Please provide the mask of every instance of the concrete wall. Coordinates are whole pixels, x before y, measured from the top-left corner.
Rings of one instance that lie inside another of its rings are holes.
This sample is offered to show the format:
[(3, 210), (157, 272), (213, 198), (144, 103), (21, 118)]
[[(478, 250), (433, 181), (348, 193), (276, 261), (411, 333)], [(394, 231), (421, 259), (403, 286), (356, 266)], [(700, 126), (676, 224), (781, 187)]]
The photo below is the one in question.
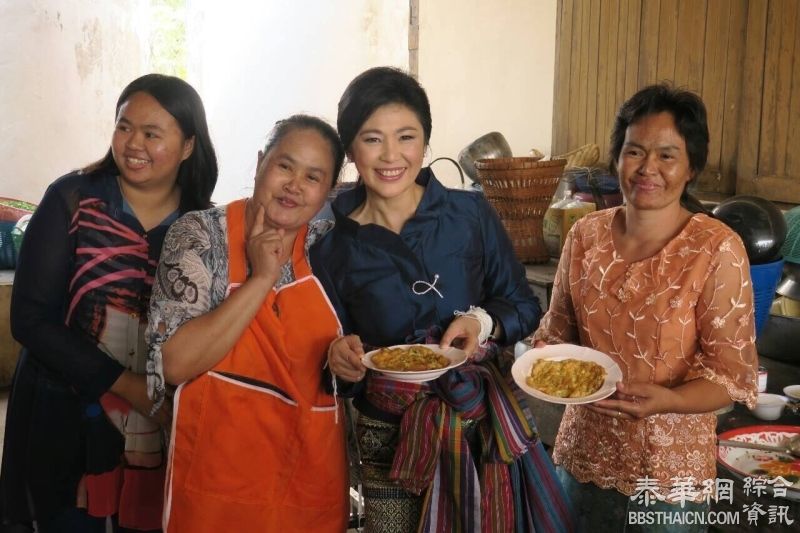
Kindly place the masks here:
[(190, 43), (189, 76), (201, 88), (220, 163), (220, 177), (214, 196), (215, 201), (222, 202), (251, 194), (257, 153), (275, 121), (295, 113), (304, 112), (321, 116), (335, 125), (337, 102), (346, 85), (355, 75), (372, 66), (387, 64), (408, 69), (408, 0), (318, 0), (299, 2), (270, 2), (195, 0), (190, 5), (191, 14), (188, 39)]
[[(202, 94), (207, 110), (211, 132), (217, 148), (221, 173), (214, 199), (220, 203), (250, 193), (256, 154), (273, 122), (296, 112), (315, 113), (335, 122), (336, 103), (347, 82), (359, 72), (371, 66), (385, 64), (408, 68), (408, 0), (307, 0), (302, 2), (230, 0), (187, 0), (188, 81)], [(0, 179), (0, 195), (38, 202), (47, 185), (57, 177), (101, 157), (107, 149), (113, 129), (114, 107), (120, 90), (134, 78), (150, 71), (149, 58), (150, 4), (148, 0), (42, 0), (27, 2), (0, 0), (0, 106), (4, 119), (0, 124), (0, 155), (6, 168)]]
[[(525, 156), (533, 146), (548, 155), (551, 147), (557, 0), (419, 0), (419, 78), (430, 98), (433, 118), (432, 157), (447, 156), (455, 158), (460, 150), (476, 138), (491, 131), (499, 131), (507, 138), (515, 156)], [(449, 184), (456, 185), (459, 176), (449, 163), (436, 163), (435, 172)]]
[(0, 113), (0, 157), (4, 169), (0, 177), (0, 195), (38, 202), (48, 184), (60, 175), (100, 158), (108, 148), (113, 127), (114, 107), (120, 90), (135, 77), (147, 71), (146, 50), (147, 37), (137, 19), (147, 17), (149, 2), (145, 0), (88, 0), (26, 1), (0, 0)]

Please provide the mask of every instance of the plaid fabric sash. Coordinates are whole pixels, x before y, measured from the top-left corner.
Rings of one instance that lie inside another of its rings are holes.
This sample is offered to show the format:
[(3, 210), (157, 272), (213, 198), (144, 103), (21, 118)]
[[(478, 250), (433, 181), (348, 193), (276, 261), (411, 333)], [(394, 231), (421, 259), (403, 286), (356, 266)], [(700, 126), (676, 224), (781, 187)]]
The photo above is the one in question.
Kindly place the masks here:
[[(380, 376), (371, 376), (367, 390), (368, 400), (378, 408), (402, 416), (399, 441), (390, 474), (404, 489), (416, 494), (425, 493), (420, 532), (484, 532), (573, 531), (574, 525), (568, 503), (550, 460), (538, 439), (533, 419), (523, 401), (523, 393), (502, 375), (493, 363), (484, 361), (454, 369), (432, 383), (412, 384), (389, 380)], [(461, 419), (475, 419), (483, 456), (475, 459), (463, 433)]]

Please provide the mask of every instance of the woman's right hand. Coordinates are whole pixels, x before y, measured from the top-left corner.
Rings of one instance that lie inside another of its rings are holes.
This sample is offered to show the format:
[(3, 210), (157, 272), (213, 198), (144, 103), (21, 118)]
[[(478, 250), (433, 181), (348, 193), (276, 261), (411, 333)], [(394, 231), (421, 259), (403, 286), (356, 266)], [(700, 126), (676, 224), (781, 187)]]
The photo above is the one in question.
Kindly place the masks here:
[(329, 348), (328, 357), (328, 367), (334, 376), (350, 382), (357, 382), (363, 379), (367, 370), (361, 359), (364, 354), (363, 346), (358, 335), (348, 335), (339, 338), (332, 342)]
[(165, 428), (169, 428), (171, 424), (172, 414), (172, 406), (170, 400), (165, 400), (161, 407), (151, 416), (150, 411), (155, 403), (148, 397), (147, 388), (146, 375), (140, 374), (125, 370), (110, 388), (110, 392), (118, 395), (130, 403), (133, 409), (145, 416), (151, 418)]
[(253, 225), (249, 233), (246, 246), (247, 258), (251, 267), (251, 278), (267, 280), (272, 288), (280, 277), (284, 230), (267, 228), (264, 223), (265, 211), (263, 205), (259, 205)]

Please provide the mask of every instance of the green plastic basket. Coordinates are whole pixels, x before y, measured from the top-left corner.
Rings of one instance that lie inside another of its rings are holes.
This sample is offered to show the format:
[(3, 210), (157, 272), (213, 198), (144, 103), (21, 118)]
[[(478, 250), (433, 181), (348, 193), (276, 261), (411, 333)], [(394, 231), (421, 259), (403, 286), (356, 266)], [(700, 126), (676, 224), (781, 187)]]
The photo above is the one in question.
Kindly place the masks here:
[(800, 205), (784, 213), (784, 217), (787, 225), (787, 235), (781, 250), (782, 255), (784, 260), (793, 263), (800, 263)]

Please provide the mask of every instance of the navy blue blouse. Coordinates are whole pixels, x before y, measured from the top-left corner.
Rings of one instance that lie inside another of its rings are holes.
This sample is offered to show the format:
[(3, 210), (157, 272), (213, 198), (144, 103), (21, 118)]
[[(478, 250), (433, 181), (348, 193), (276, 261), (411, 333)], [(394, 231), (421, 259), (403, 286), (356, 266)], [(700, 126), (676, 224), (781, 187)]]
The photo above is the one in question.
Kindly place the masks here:
[(416, 181), (426, 189), (414, 216), (406, 222), (399, 235), (381, 226), (373, 224), (361, 225), (347, 216), (366, 199), (366, 190), (362, 184), (341, 194), (332, 205), (336, 223), (336, 227), (312, 247), (310, 256), (313, 272), (321, 281), (341, 321), (345, 334), (357, 333), (364, 343), (373, 346), (388, 346), (419, 338), (422, 331), (438, 325), (443, 331), (454, 318), (454, 311), (467, 311), (471, 304), (482, 307), (504, 326), (505, 344), (512, 344), (532, 332), (540, 320), (540, 306), (527, 283), (524, 268), (514, 256), (512, 245), (496, 213), (480, 193), (444, 188), (429, 169), (424, 167)]

